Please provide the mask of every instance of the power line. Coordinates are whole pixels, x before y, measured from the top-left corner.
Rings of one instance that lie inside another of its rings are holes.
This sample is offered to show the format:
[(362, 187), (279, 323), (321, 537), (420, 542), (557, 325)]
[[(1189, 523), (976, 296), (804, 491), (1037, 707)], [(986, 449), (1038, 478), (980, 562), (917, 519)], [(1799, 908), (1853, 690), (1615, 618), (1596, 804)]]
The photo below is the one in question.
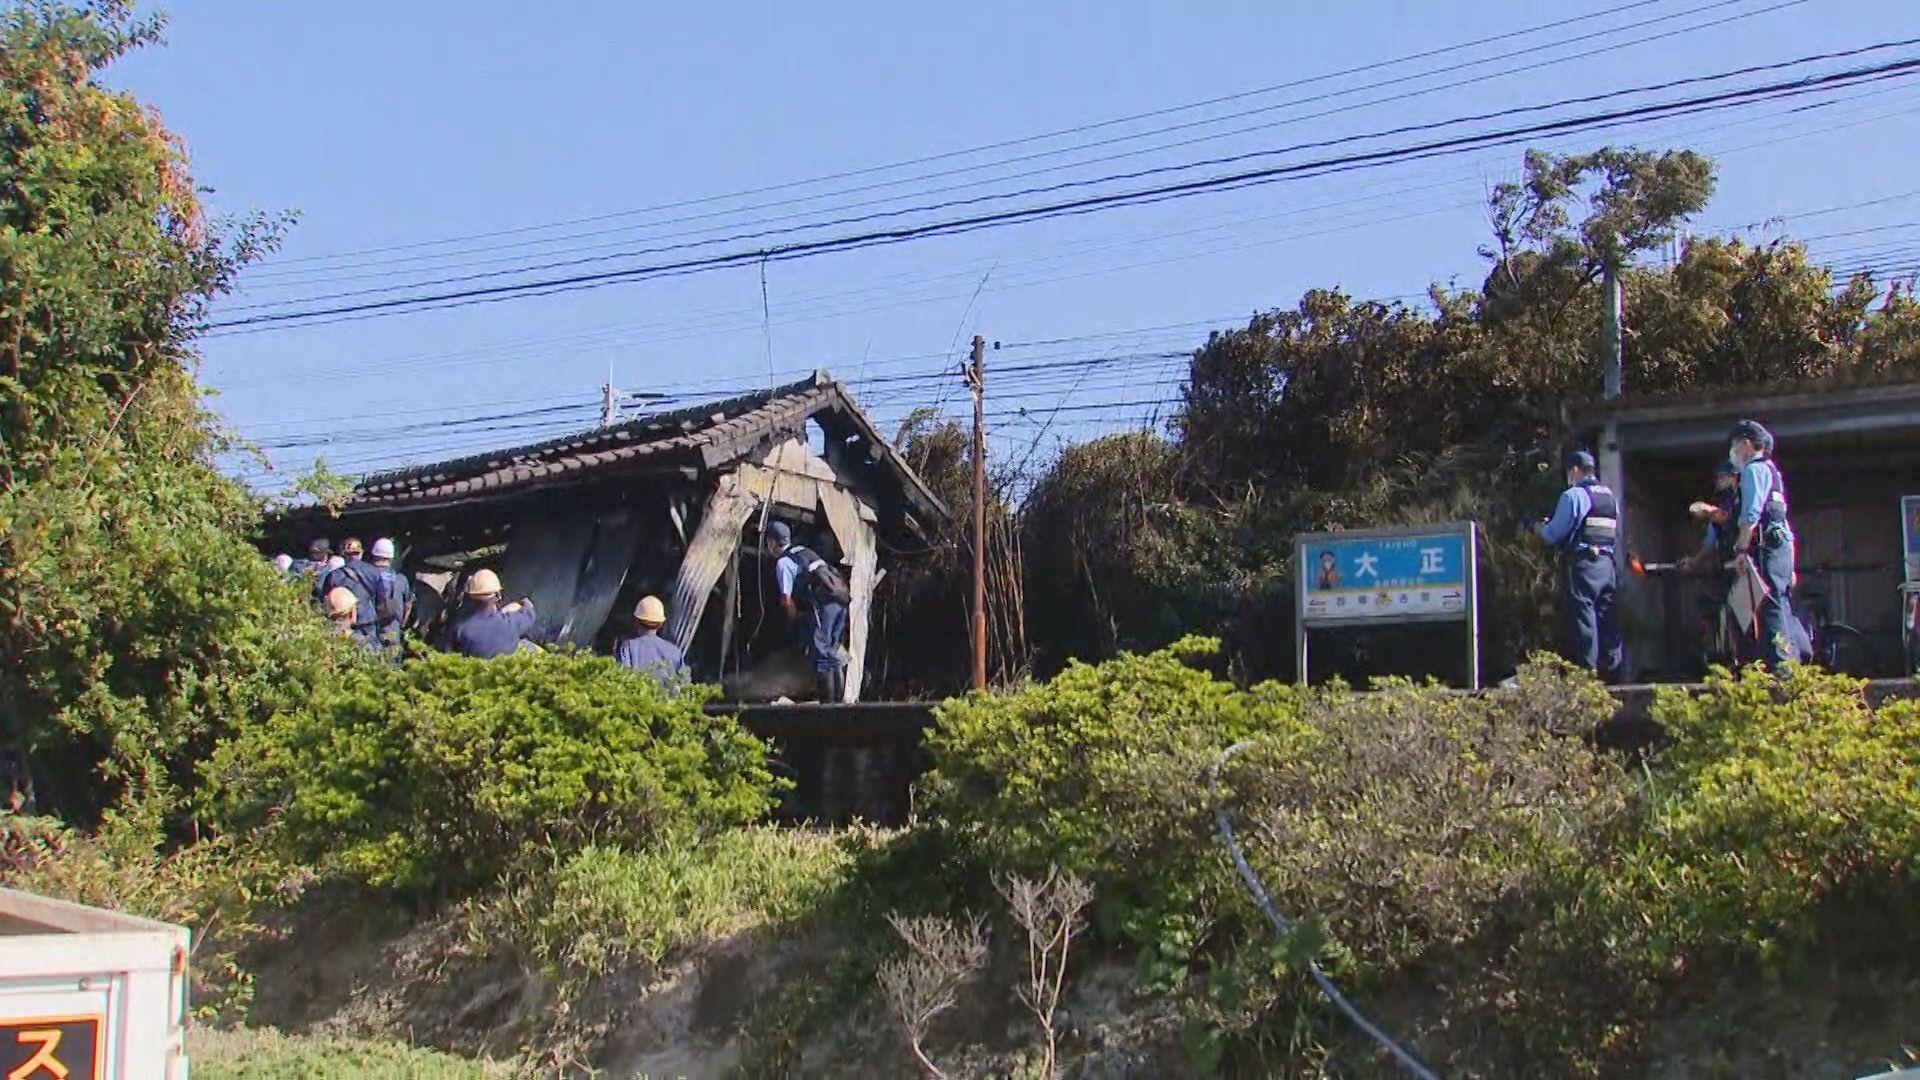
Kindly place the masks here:
[[(1388, 96), (1297, 117), (1159, 145), (912, 192), (823, 208), (803, 213), (838, 213), (853, 209), (886, 205), (907, 198), (964, 190), (986, 184), (1051, 174), (1266, 130), (1420, 96), (1612, 52), (1622, 47), (1644, 44), (1761, 15), (1801, 4), (1806, 0), (1783, 0), (1769, 7), (1563, 57)], [(1743, 0), (1722, 0), (1676, 13), (1543, 45), (1364, 86), (1280, 103), (1224, 116), (1090, 143), (1067, 150), (1032, 154), (954, 171), (956, 173), (1009, 164), (1151, 136), (1319, 101), (1502, 60), (1632, 30), (1747, 1)], [(226, 308), (230, 311), (253, 310), (278, 304), (302, 303), (411, 288), (489, 279), (529, 272), (554, 270), (673, 250), (687, 250), (723, 241), (711, 238), (697, 242), (592, 256), (538, 264), (531, 268), (507, 269), (389, 285), (376, 289), (323, 294), (305, 298)], [(730, 217), (744, 210), (762, 209), (901, 184), (918, 179), (933, 179), (942, 174), (933, 175), (774, 203), (764, 203), (730, 210), (670, 219), (657, 224)], [(810, 222), (775, 231), (789, 235), (805, 230), (845, 225), (857, 220), (877, 220), (887, 215), (864, 215), (860, 218), (839, 218)], [(723, 225), (656, 235), (654, 239), (700, 236), (727, 227)], [(788, 213), (741, 223), (759, 225), (790, 221), (802, 213)], [(948, 206), (961, 205), (963, 201), (950, 200)], [(619, 245), (602, 243), (601, 248)], [(469, 265), (486, 265), (488, 261)]]
[(374, 254), (382, 254), (606, 221), (817, 185), (1037, 143), (1081, 133), (1111, 128), (1371, 72), (1557, 29), (1650, 6), (1665, 0), (1637, 0), (1584, 14), (1425, 51), (1202, 100), (884, 164), (851, 169), (827, 175), (535, 225), (485, 231), (432, 240), (365, 248), (351, 251), (286, 259), (282, 265), (322, 262)]
[[(796, 242), (752, 251), (738, 251), (631, 268), (332, 307), (253, 316), (210, 325), (214, 329), (228, 329), (338, 316), (416, 311), (540, 295), (737, 266), (749, 259), (780, 261), (1028, 222), (1260, 185), (1307, 175), (1324, 175), (1449, 154), (1548, 133), (1571, 131), (1628, 118), (1694, 114), (1761, 100), (1797, 96), (1867, 81), (1906, 77), (1920, 62), (1912, 58), (1803, 78), (1501, 130), (1456, 136), (1423, 143), (1168, 183), (1126, 191), (1089, 195), (1062, 201), (844, 236)], [(1335, 142), (1349, 142), (1377, 136), (1350, 136)], [(1459, 121), (1413, 127), (1451, 126)], [(1291, 148), (1257, 155), (1293, 152)]]
[[(355, 368), (330, 368), (323, 372), (312, 372), (313, 377), (335, 378), (344, 370), (379, 371), (390, 375), (414, 362), (429, 362), (443, 368), (446, 360), (480, 360), (491, 356), (499, 362), (522, 356), (509, 350), (518, 345), (546, 342), (588, 347), (628, 347), (689, 337), (694, 326), (710, 330), (726, 330), (709, 318), (702, 318), (684, 328), (690, 332), (672, 336), (636, 339), (623, 334), (635, 326), (644, 327), (649, 324), (623, 324), (557, 337), (524, 339), (476, 349), (422, 354), (417, 357), (387, 358)], [(1337, 200), (1331, 203), (1310, 204), (1279, 214), (1264, 214), (1253, 217), (1228, 217), (1194, 228), (1154, 233), (1114, 243), (1067, 245), (1084, 251), (1117, 250), (1167, 238), (1238, 227), (1262, 221), (1283, 220), (1293, 224), (1304, 223), (1299, 211), (1373, 202), (1374, 196), (1358, 200)], [(1209, 246), (1165, 259), (1156, 259), (1141, 263), (1105, 266), (1085, 273), (1027, 279), (1002, 277), (1002, 288), (1030, 287), (1208, 255), (1266, 246), (1270, 243), (1322, 235), (1345, 230), (1332, 228), (1270, 237), (1256, 242), (1226, 247)], [(953, 294), (941, 294), (929, 297), (897, 296), (890, 302), (877, 305), (871, 303), (845, 304), (865, 288), (854, 293), (802, 295), (795, 298), (796, 309), (806, 312), (795, 321), (835, 317), (855, 311), (865, 314), (881, 308), (896, 307), (949, 298)], [(1364, 215), (1363, 225), (1375, 226), (1473, 203), (1452, 204), (1384, 218), (1372, 213)], [(1775, 114), (1740, 119), (1686, 134), (1697, 146), (1700, 135), (1775, 119)], [(1391, 198), (1415, 192), (1452, 186), (1453, 181), (1386, 189), (1381, 197)], [(1826, 101), (1810, 105), (1796, 106), (1776, 115), (1781, 116), (1831, 107), (1836, 101)], [(1735, 153), (1780, 141), (1776, 137), (1726, 151)], [(974, 272), (970, 269), (951, 274), (938, 275), (926, 280), (961, 279)], [(1053, 247), (1055, 253), (1034, 263), (1062, 262), (1068, 257)], [(1829, 125), (1816, 130), (1831, 131), (1866, 121), (1855, 121), (1851, 124)], [(1875, 96), (1886, 91), (1854, 94), (1845, 101)], [(822, 306), (816, 302), (823, 299), (841, 301), (841, 306)], [(896, 364), (897, 359), (870, 361), (876, 365)], [(920, 354), (920, 359), (944, 354)], [(1556, 140), (1546, 140), (1545, 145), (1552, 146)], [(803, 375), (808, 368), (794, 372)], [(595, 345), (596, 338), (606, 344)]]
[[(405, 283), (228, 307), (226, 311), (257, 311), (332, 300), (514, 277), (728, 244), (795, 236), (806, 232), (864, 224), (1163, 175), (1234, 164), (1314, 149), (1324, 149), (1365, 141), (1536, 112), (1749, 75), (1915, 43), (1894, 43), (1842, 52), (1559, 101), (1295, 145), (1081, 179), (856, 214), (844, 211), (884, 205), (917, 195), (922, 197), (979, 188), (981, 181), (938, 187), (902, 196), (865, 200), (816, 211), (841, 215), (789, 224), (795, 215), (781, 215), (744, 222), (742, 226), (777, 225), (715, 237), (713, 227), (656, 236), (658, 240), (695, 236), (703, 238), (471, 273), (419, 279)], [(1415, 96), (1407, 93), (1243, 129), (1227, 134), (1245, 134)], [(1213, 135), (1082, 161), (1075, 167), (1117, 160), (1212, 141)], [(1563, 58), (1416, 92), (1425, 93), (1560, 63)], [(1061, 172), (1063, 167), (1054, 166), (991, 178), (993, 183)], [(1690, 27), (1634, 42), (1640, 43), (1704, 28)], [(1767, 11), (1804, 2), (1800, 0), (1784, 0)], [(1702, 26), (1710, 26), (1749, 15), (1738, 15)]]

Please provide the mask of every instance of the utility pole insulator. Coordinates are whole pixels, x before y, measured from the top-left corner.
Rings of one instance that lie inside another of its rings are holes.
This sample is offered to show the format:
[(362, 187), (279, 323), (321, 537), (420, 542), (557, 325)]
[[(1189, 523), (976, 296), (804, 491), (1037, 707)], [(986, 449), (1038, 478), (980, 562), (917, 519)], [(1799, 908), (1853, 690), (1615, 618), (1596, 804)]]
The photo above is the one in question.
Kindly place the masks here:
[(972, 341), (971, 365), (967, 373), (967, 382), (972, 393), (974, 417), (972, 454), (973, 480), (973, 513), (972, 532), (973, 564), (972, 657), (973, 664), (972, 686), (983, 691), (987, 686), (987, 635), (985, 549), (986, 537), (986, 510), (984, 396), (984, 367), (985, 339), (977, 334)]

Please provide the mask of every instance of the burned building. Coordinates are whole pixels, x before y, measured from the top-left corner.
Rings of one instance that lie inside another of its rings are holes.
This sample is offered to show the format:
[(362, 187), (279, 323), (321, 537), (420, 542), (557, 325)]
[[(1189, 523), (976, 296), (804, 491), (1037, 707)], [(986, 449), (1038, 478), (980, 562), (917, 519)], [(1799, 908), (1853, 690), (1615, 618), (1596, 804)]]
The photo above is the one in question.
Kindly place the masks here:
[(877, 587), (900, 551), (926, 551), (948, 512), (839, 384), (820, 371), (812, 379), (736, 398), (650, 415), (560, 438), (367, 476), (341, 505), (284, 510), (267, 521), (269, 540), (294, 551), (314, 536), (392, 536), (401, 548), (400, 564), (421, 585), (416, 624), (431, 639), (470, 573), (485, 566), (501, 573), (509, 596), (530, 596), (540, 619), (534, 635), (543, 644), (607, 650), (643, 594), (665, 599), (670, 619), (662, 633), (684, 647), (697, 679), (721, 683), (743, 699), (772, 697), (804, 682), (780, 674), (793, 657), (775, 598), (771, 561), (760, 554), (759, 532), (771, 518), (789, 522), (796, 538), (838, 563), (851, 591), (846, 700), (859, 700), (868, 652), (869, 616)]

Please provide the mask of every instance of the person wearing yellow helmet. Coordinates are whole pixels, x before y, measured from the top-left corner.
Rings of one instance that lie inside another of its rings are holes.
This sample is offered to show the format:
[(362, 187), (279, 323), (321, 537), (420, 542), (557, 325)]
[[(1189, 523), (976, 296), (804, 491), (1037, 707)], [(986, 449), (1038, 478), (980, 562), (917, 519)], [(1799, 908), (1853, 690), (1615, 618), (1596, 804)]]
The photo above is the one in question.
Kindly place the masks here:
[(683, 651), (673, 642), (660, 636), (659, 631), (667, 620), (664, 604), (656, 597), (649, 595), (640, 600), (633, 614), (638, 632), (619, 641), (615, 648), (615, 661), (631, 670), (650, 675), (665, 687), (687, 679), (691, 676)]
[(371, 637), (360, 632), (357, 625), (359, 601), (353, 591), (343, 586), (330, 589), (323, 598), (324, 613), (338, 635), (350, 638), (364, 647), (377, 648), (377, 643)]
[(502, 605), (501, 600), (502, 586), (498, 575), (490, 569), (479, 569), (469, 577), (466, 589), (467, 611), (453, 626), (448, 637), (448, 645), (455, 652), (474, 657), (489, 658), (507, 655), (520, 650), (523, 638), (534, 628), (536, 617), (532, 600), (526, 599)]

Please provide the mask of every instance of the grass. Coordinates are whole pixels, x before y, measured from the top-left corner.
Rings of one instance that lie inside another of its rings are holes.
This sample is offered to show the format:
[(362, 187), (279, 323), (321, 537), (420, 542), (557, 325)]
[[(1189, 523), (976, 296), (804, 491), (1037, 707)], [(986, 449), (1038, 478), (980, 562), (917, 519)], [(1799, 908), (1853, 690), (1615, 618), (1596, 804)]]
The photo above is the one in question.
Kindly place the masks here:
[(571, 975), (592, 977), (630, 959), (659, 963), (673, 955), (728, 936), (812, 916), (847, 879), (860, 852), (872, 843), (874, 835), (860, 830), (825, 832), (757, 826), (723, 832), (702, 841), (676, 841), (638, 852), (607, 845), (593, 845), (504, 892), (479, 913), (483, 924), (504, 917), (508, 937), (542, 963)]
[(336, 1037), (287, 1035), (273, 1029), (219, 1029), (196, 1027), (189, 1038), (190, 1066), (195, 1080), (331, 1080), (338, 1077), (360, 1080), (489, 1080), (513, 1075), (510, 1066), (493, 1062), (477, 1061), (393, 1042), (359, 1040)]

